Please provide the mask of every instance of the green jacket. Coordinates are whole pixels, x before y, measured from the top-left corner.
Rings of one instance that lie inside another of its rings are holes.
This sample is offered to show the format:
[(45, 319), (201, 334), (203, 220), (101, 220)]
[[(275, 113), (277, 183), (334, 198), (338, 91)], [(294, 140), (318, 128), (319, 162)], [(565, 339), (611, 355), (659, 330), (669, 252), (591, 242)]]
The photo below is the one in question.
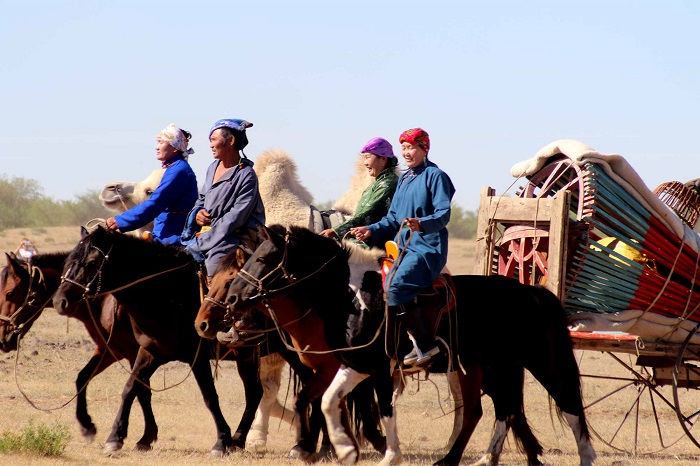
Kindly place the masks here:
[[(356, 211), (354, 216), (335, 228), (333, 229), (341, 241), (345, 234), (353, 227), (369, 225), (375, 223), (384, 217), (387, 213), (397, 186), (398, 178), (394, 167), (386, 169), (380, 173), (372, 183), (366, 188), (361, 197)], [(373, 244), (371, 237), (366, 240), (370, 246), (382, 246)]]

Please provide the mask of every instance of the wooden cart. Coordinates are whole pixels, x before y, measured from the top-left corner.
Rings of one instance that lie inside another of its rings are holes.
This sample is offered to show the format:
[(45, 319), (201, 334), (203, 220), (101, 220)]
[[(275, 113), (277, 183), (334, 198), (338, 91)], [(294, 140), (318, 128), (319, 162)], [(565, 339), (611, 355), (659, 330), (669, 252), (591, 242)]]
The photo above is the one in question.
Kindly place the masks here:
[[(644, 454), (662, 451), (686, 437), (700, 449), (700, 428), (695, 427), (700, 415), (700, 345), (689, 344), (697, 326), (684, 342), (651, 341), (635, 335), (612, 332), (572, 332), (571, 336), (579, 359), (585, 405), (594, 435), (612, 449), (633, 454)], [(585, 175), (582, 170), (563, 158), (555, 157), (536, 174), (532, 176), (516, 197), (501, 197), (490, 187), (482, 188), (478, 220), (475, 273), (483, 275), (498, 274), (515, 277), (524, 283), (544, 285), (565, 302), (576, 274), (571, 271), (572, 264), (579, 260), (575, 256), (593, 228), (582, 220), (586, 194), (584, 187)], [(606, 298), (596, 297), (598, 305)]]

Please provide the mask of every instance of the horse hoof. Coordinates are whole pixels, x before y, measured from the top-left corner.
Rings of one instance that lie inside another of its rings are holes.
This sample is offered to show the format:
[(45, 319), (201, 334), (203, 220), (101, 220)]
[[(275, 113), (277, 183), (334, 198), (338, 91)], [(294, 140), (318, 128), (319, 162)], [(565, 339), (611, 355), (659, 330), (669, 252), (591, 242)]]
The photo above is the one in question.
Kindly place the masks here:
[(246, 443), (246, 449), (255, 452), (261, 452), (266, 451), (266, 440), (264, 439), (251, 439), (249, 438)]
[(81, 433), (86, 444), (90, 444), (94, 441), (96, 434), (96, 428), (94, 425), (88, 428), (81, 427)]
[(337, 459), (335, 453), (334, 449), (329, 445), (322, 445), (313, 461), (329, 461), (327, 462), (333, 461)]
[(151, 451), (153, 448), (151, 444), (147, 443), (142, 443), (140, 442), (135, 445), (134, 450), (143, 452), (147, 451)]
[(356, 463), (359, 459), (359, 451), (353, 447), (343, 449), (337, 448), (336, 453), (338, 457), (338, 461), (346, 466), (350, 466)]
[(296, 445), (287, 453), (287, 458), (292, 459), (301, 460), (307, 462), (311, 462), (312, 460), (313, 452), (309, 452), (305, 450), (298, 445)]
[(117, 452), (122, 449), (123, 445), (123, 442), (107, 442), (104, 447), (103, 449), (103, 453), (108, 455)]
[(226, 454), (225, 450), (217, 449), (212, 449), (209, 456), (211, 457), (209, 458), (216, 459), (223, 458)]
[(399, 453), (394, 453), (386, 455), (383, 459), (379, 464), (379, 466), (396, 466), (402, 463), (402, 455), (399, 451)]

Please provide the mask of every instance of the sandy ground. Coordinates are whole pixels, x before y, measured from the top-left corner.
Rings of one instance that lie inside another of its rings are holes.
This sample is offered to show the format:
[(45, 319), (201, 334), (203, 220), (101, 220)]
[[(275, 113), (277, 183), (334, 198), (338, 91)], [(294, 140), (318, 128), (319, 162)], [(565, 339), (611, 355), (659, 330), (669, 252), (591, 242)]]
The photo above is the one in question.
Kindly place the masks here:
[[(78, 322), (58, 316), (53, 310), (46, 310), (24, 341), (18, 353), (0, 354), (0, 431), (19, 431), (31, 423), (62, 424), (69, 428), (73, 438), (62, 458), (43, 458), (21, 455), (0, 455), (0, 464), (33, 465), (123, 464), (165, 466), (192, 464), (245, 464), (266, 466), (293, 463), (284, 456), (295, 440), (287, 424), (272, 420), (267, 452), (262, 453), (240, 452), (221, 459), (210, 459), (208, 453), (215, 440), (214, 426), (185, 363), (172, 363), (158, 370), (152, 379), (158, 389), (170, 387), (185, 379), (181, 385), (153, 394), (153, 404), (159, 427), (159, 439), (152, 452), (142, 453), (132, 450), (143, 429), (140, 408), (132, 409), (129, 437), (123, 450), (115, 456), (105, 457), (101, 451), (119, 405), (121, 389), (129, 373), (125, 363), (115, 365), (92, 381), (88, 393), (89, 409), (98, 428), (97, 439), (91, 444), (84, 444), (74, 417), (74, 378), (91, 355), (94, 345)], [(405, 455), (404, 464), (428, 465), (440, 458), (452, 427), (451, 405), (444, 376), (431, 376), (428, 381), (410, 383), (409, 390), (397, 401), (399, 433)], [(681, 438), (675, 445), (654, 456), (634, 456), (618, 452), (596, 439), (594, 444), (599, 454), (598, 465), (665, 465), (674, 466), (698, 464), (700, 452), (683, 434), (674, 413), (659, 398), (654, 405), (647, 403), (640, 407), (640, 429), (637, 433), (639, 452), (653, 449), (656, 427), (655, 417), (660, 419), (660, 430), (672, 440)], [(562, 425), (550, 408), (548, 396), (528, 373), (526, 380), (526, 413), (532, 427), (546, 450), (542, 460), (548, 465), (579, 465), (571, 430)], [(14, 250), (22, 236), (29, 236), (41, 252), (68, 249), (80, 239), (76, 228), (10, 230), (0, 234), (0, 242), (5, 251)], [(591, 408), (587, 414), (594, 429), (612, 435), (626, 415), (631, 402), (637, 398), (638, 390), (631, 386)], [(217, 384), (225, 416), (233, 427), (237, 424), (243, 409), (241, 385), (232, 363), (223, 363), (218, 370)], [(605, 377), (626, 377), (628, 372), (616, 361), (601, 352), (579, 351), (582, 371)], [(476, 461), (488, 444), (493, 424), (492, 407), (488, 398), (484, 398), (484, 417), (469, 445), (462, 464)], [(450, 249), (449, 267), (455, 274), (472, 272), (474, 246), (472, 241), (453, 240)], [(614, 390), (619, 381), (587, 377), (583, 382), (587, 399)], [(522, 465), (527, 463), (510, 438), (500, 462), (505, 465)], [(633, 450), (635, 433), (625, 426), (613, 441), (625, 450)], [(683, 406), (700, 407), (695, 390), (681, 393)], [(375, 464), (382, 458), (366, 448), (359, 465)], [(278, 397), (291, 407), (286, 382)], [(673, 402), (668, 385), (654, 388)], [(634, 365), (634, 358), (621, 354), (622, 361)], [(498, 338), (497, 329), (485, 329)]]

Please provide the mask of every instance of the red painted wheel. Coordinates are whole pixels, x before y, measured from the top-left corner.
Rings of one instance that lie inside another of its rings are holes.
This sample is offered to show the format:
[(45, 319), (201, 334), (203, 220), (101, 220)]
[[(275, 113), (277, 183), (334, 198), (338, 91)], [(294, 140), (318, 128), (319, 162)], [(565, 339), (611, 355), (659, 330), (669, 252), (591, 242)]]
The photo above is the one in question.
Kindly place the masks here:
[[(548, 275), (548, 266), (547, 262), (549, 233), (545, 226), (530, 226), (514, 225), (506, 228), (496, 249), (498, 257), (496, 266), (498, 274), (516, 278), (522, 283), (529, 284), (544, 283)], [(552, 158), (536, 173), (529, 177), (527, 184), (519, 189), (517, 196), (523, 198), (547, 198), (555, 196), (559, 191), (570, 191), (572, 198), (570, 215), (575, 216), (577, 220), (581, 218), (583, 193), (583, 176), (581, 168), (565, 156), (561, 155)]]

